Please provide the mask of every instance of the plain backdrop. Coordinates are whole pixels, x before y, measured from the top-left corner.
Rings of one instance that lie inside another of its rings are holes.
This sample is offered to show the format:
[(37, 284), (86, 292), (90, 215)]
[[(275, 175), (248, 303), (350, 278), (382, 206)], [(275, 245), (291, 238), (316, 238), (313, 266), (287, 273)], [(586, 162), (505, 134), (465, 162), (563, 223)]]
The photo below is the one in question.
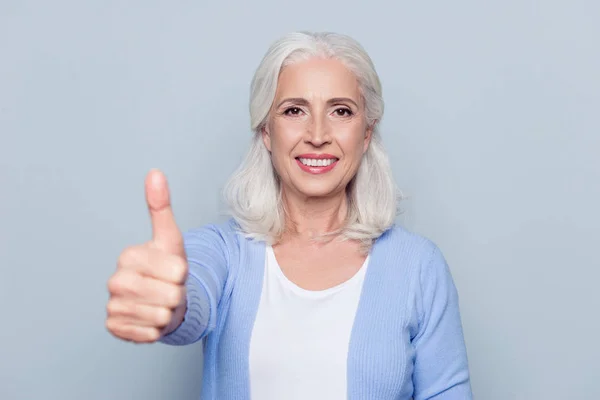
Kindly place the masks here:
[(381, 128), (398, 184), (407, 196), (399, 223), (437, 242), (448, 260), (458, 288), (475, 398), (489, 400), (600, 399), (599, 241), (600, 196), (600, 3), (592, 0), (500, 1), (299, 1), (62, 1), (0, 0), (0, 396), (2, 400), (58, 399), (64, 400), (199, 399), (203, 353), (200, 344), (179, 348), (157, 345), (135, 345), (115, 340), (105, 329), (106, 282), (114, 270), (118, 255), (125, 246), (149, 240), (150, 226), (142, 188), (149, 168), (160, 167), (169, 177), (178, 222), (183, 230), (224, 219), (220, 190), (246, 150), (251, 136), (247, 106), (250, 78), (269, 44), (285, 33), (296, 30), (338, 31), (356, 37), (372, 56), (383, 83), (386, 110)]

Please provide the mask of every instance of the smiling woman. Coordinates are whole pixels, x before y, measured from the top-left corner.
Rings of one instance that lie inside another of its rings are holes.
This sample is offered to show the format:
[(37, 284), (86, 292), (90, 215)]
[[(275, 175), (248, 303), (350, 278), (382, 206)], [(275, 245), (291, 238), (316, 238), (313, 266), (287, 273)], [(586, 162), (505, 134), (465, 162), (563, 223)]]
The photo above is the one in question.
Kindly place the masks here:
[(282, 193), (286, 196), (284, 204), (292, 205), (305, 203), (309, 198), (319, 198), (320, 205), (332, 200), (337, 204), (341, 204), (340, 199), (345, 197), (345, 189), (358, 170), (363, 154), (367, 151), (372, 133), (372, 126), (367, 126), (364, 107), (356, 77), (337, 59), (316, 58), (290, 65), (283, 69), (280, 75), (272, 115), (262, 129), (262, 136), (265, 146), (270, 152), (274, 168), (282, 186)]
[(205, 340), (202, 399), (434, 399), (471, 399), (470, 380), (456, 289), (444, 258), (435, 244), (394, 224), (399, 196), (377, 128), (383, 114), (382, 90), (372, 62), (362, 47), (349, 36), (330, 33), (291, 33), (273, 44), (258, 67), (251, 86), (250, 109), (253, 139), (247, 156), (229, 181), (225, 193), (233, 217), (225, 224), (204, 226), (181, 234), (173, 216), (166, 179), (159, 171), (151, 171), (145, 186), (154, 235), (150, 242), (128, 248), (120, 256), (117, 272), (110, 278), (107, 327), (114, 335), (125, 340), (183, 345)]

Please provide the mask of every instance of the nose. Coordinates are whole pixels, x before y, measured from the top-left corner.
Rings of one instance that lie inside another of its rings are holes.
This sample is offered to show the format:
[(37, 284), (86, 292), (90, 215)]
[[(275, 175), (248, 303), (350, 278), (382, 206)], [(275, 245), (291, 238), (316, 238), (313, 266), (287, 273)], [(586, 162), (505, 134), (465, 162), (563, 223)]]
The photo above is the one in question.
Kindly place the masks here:
[(325, 116), (313, 115), (307, 127), (306, 142), (311, 144), (316, 147), (320, 147), (326, 144), (331, 143), (330, 128), (328, 124)]

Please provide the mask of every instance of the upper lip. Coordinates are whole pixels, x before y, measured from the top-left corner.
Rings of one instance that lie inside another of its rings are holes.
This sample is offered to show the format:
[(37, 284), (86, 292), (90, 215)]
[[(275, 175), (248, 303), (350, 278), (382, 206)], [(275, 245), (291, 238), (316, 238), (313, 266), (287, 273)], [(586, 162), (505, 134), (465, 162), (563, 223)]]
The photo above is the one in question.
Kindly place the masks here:
[(309, 153), (305, 153), (307, 154), (302, 154), (296, 157), (299, 158), (318, 159), (338, 159), (338, 157), (336, 157), (330, 154), (321, 154)]

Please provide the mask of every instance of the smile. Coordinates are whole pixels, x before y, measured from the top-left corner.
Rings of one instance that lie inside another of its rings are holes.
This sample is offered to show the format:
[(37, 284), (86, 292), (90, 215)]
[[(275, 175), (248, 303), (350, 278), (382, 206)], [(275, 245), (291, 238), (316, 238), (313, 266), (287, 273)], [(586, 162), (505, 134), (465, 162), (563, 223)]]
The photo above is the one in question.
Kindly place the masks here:
[(298, 159), (303, 165), (315, 167), (319, 167), (328, 166), (332, 164), (332, 163), (336, 161), (337, 160), (332, 158), (328, 159), (320, 159), (302, 158), (298, 158)]
[(330, 171), (336, 166), (339, 159), (332, 156), (319, 156), (314, 158), (312, 157), (297, 157), (296, 160), (298, 165), (302, 170), (311, 174), (322, 174)]

